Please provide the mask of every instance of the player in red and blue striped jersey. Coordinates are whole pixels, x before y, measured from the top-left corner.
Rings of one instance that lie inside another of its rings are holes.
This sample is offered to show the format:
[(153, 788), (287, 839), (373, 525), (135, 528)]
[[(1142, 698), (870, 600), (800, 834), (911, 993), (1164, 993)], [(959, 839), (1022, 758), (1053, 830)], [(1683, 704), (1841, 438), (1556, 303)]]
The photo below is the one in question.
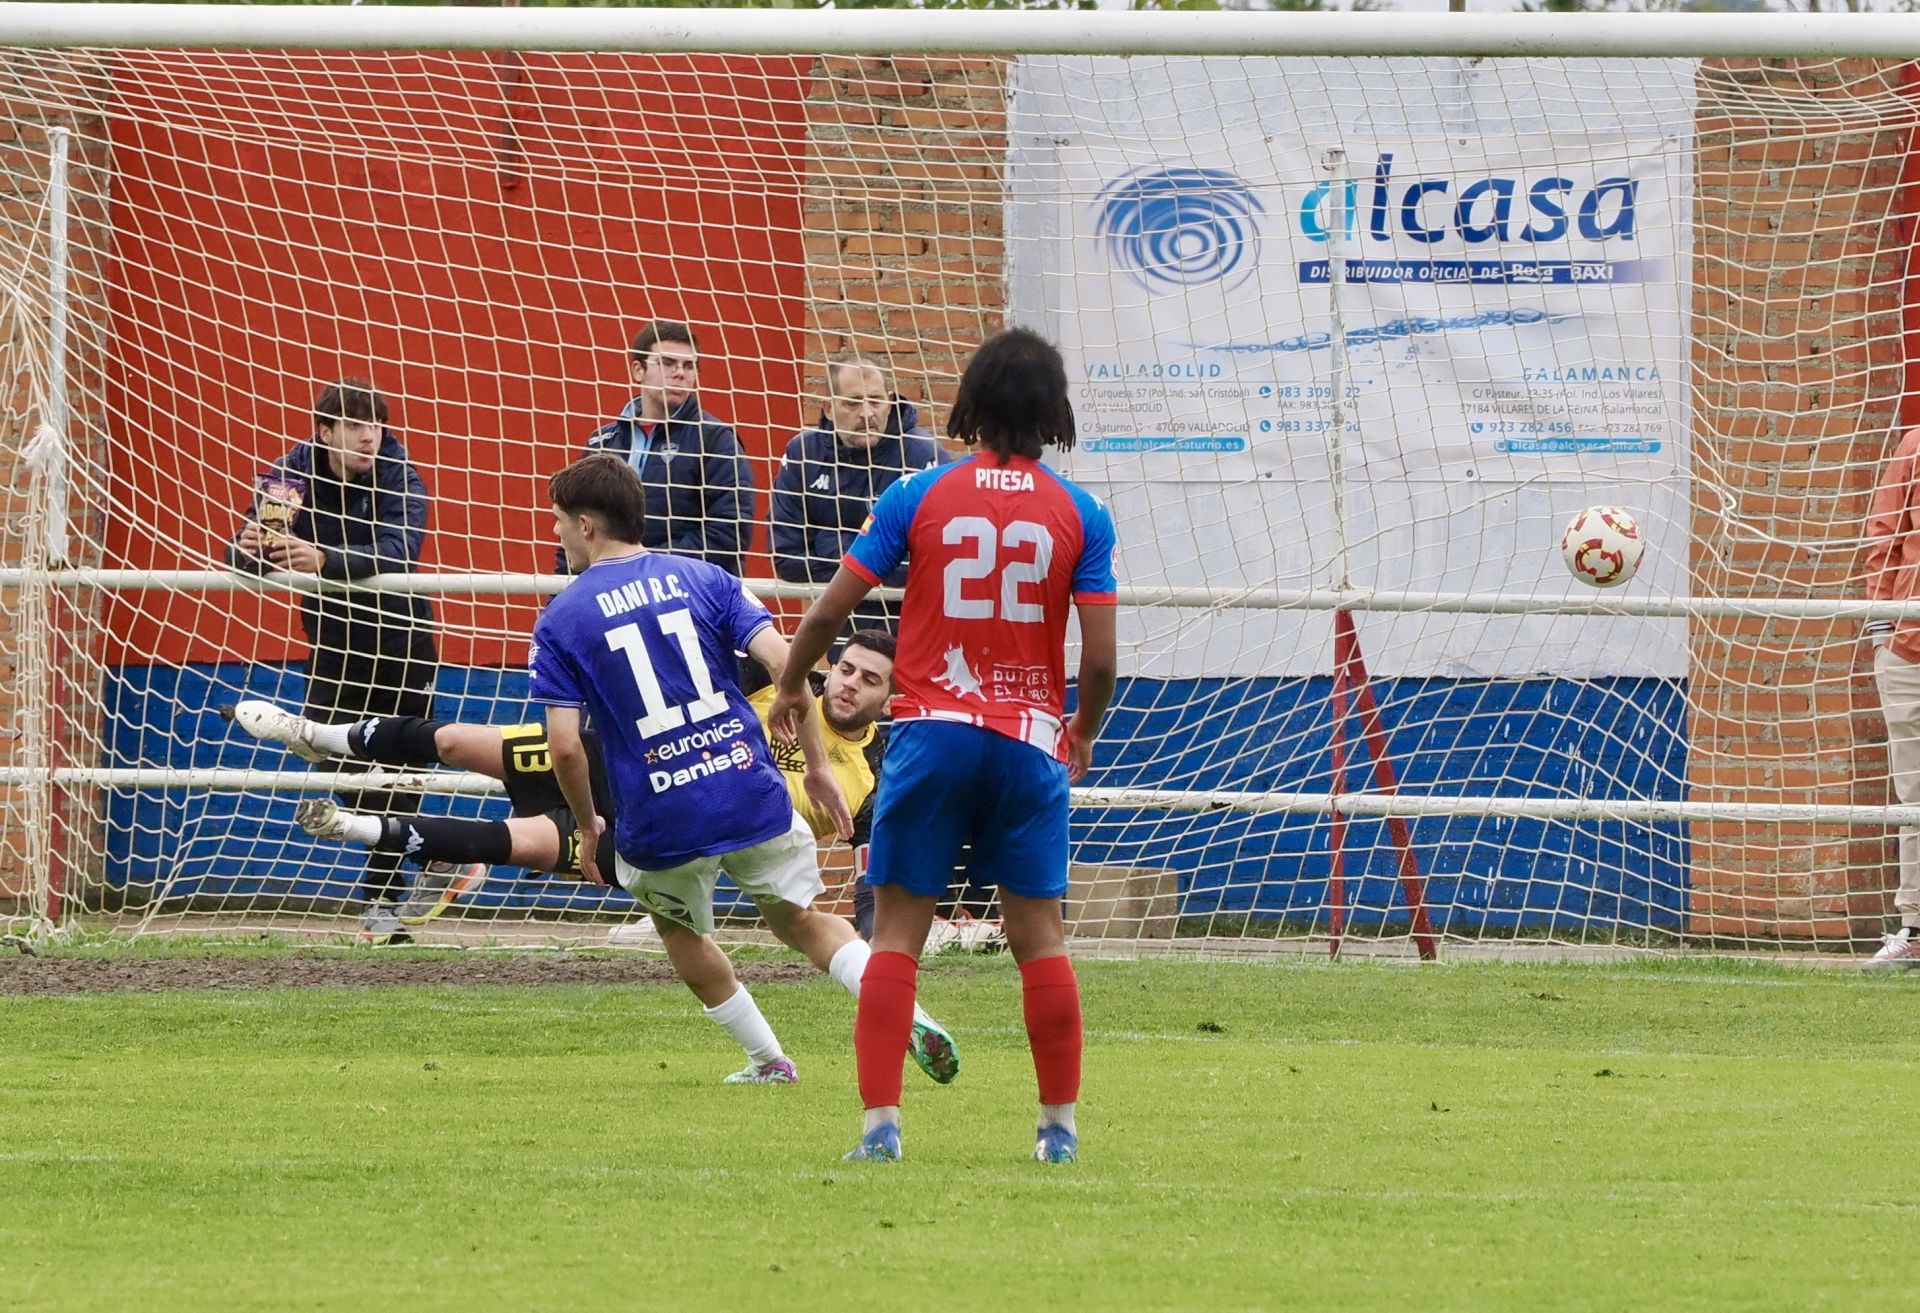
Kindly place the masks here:
[[(916, 473), (886, 490), (826, 591), (801, 622), (768, 721), (778, 735), (794, 736), (810, 711), (805, 678), (866, 592), (905, 560), (909, 562), (895, 670), (894, 727), (877, 796), (868, 880), (875, 888), (874, 952), (866, 968), (854, 1033), (860, 1088), (868, 1112), (862, 1143), (849, 1158), (885, 1161), (899, 1158), (899, 1103), (917, 988), (917, 965), (936, 907), (965, 844), (970, 878), (1000, 887), (1007, 943), (1022, 973), (1025, 1018), (1039, 1085), (1040, 1112), (1034, 1157), (1047, 1162), (1073, 1161), (1083, 1034), (1077, 983), (1067, 954), (1061, 902), (1067, 890), (1069, 781), (1083, 777), (1115, 684), (1114, 530), (1105, 506), (1040, 461), (1045, 445), (1071, 448), (1075, 429), (1063, 364), (1056, 349), (1032, 332), (1012, 329), (984, 343), (966, 369), (950, 414), (949, 432), (981, 450), (961, 462)], [(1069, 608), (1077, 609), (1082, 641), (1076, 713), (1065, 718), (1065, 646)]]

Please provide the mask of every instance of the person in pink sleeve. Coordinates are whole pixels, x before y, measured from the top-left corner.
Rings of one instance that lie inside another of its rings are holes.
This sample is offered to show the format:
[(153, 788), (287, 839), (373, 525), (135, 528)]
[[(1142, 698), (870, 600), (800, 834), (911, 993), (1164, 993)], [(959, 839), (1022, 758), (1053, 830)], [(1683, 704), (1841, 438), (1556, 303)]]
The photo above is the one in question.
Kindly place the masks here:
[[(1876, 601), (1911, 601), (1920, 593), (1920, 461), (1920, 429), (1906, 431), (1888, 462), (1872, 499), (1867, 526), (1867, 590)], [(1902, 805), (1920, 804), (1920, 619), (1869, 621), (1864, 632), (1874, 645), (1874, 674), (1887, 729), (1889, 762), (1895, 796)], [(1899, 880), (1894, 902), (1901, 923), (1866, 966), (1872, 969), (1896, 969), (1920, 966), (1920, 829), (1904, 826), (1898, 834)]]

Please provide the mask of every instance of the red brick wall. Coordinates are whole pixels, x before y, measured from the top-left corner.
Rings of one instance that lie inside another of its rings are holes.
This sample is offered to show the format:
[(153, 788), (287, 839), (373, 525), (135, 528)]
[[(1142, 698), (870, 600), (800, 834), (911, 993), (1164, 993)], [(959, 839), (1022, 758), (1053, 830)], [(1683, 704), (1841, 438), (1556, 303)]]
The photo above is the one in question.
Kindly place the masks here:
[[(1696, 595), (1759, 598), (1860, 596), (1860, 532), (1879, 466), (1895, 438), (1904, 364), (1900, 282), (1912, 229), (1899, 184), (1911, 129), (1861, 100), (1876, 93), (1899, 105), (1898, 68), (1854, 61), (1716, 62), (1702, 72), (1695, 227), (1695, 498), (1693, 584)], [(1694, 621), (1690, 781), (1695, 799), (1766, 803), (1877, 803), (1889, 801), (1884, 736), (1858, 623), (1741, 618)], [(1712, 936), (1844, 939), (1876, 932), (1891, 879), (1891, 845), (1882, 831), (1827, 825), (1714, 822), (1694, 825), (1694, 930)]]
[(1004, 326), (1003, 164), (1006, 148), (1006, 60), (896, 57), (892, 59), (829, 58), (816, 65), (807, 103), (809, 150), (803, 209), (810, 297), (804, 342), (816, 389), (824, 385), (817, 362), (853, 350), (892, 362), (897, 390), (932, 412), (924, 421), (936, 429), (972, 347)]

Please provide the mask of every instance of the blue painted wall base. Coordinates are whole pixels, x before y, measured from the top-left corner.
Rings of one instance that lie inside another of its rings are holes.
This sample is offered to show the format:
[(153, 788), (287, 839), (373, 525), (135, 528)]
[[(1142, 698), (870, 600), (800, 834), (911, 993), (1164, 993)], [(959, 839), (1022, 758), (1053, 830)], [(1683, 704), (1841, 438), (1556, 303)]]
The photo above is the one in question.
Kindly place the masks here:
[[(1687, 739), (1683, 682), (1656, 679), (1472, 681), (1429, 678), (1375, 684), (1403, 793), (1542, 797), (1681, 798), (1685, 793)], [(1412, 825), (1436, 930), (1468, 935), (1491, 927), (1678, 929), (1685, 916), (1689, 855), (1682, 826), (1428, 818)], [(1330, 678), (1171, 681), (1123, 680), (1089, 785), (1169, 789), (1326, 792), (1330, 789)], [(108, 798), (107, 882), (136, 898), (351, 898), (363, 863), (362, 849), (310, 840), (291, 821), (297, 795), (248, 795), (192, 790), (114, 790)], [(1177, 871), (1184, 915), (1324, 920), (1330, 862), (1327, 817), (1081, 810), (1072, 824), (1076, 861)], [(176, 668), (137, 666), (108, 672), (108, 766), (300, 768), (297, 758), (249, 739), (217, 716), (217, 705), (255, 696), (298, 707), (305, 683), (300, 667), (223, 665)], [(1394, 879), (1397, 859), (1383, 820), (1354, 820), (1347, 831), (1349, 899), (1357, 924), (1405, 921)], [(527, 704), (525, 671), (451, 667), (441, 674), (435, 709), (442, 718), (506, 723), (539, 717)], [(632, 910), (626, 894), (553, 879), (521, 879), (502, 867), (474, 900), (479, 906), (511, 910)], [(505, 818), (505, 799), (428, 796), (428, 814)], [(1369, 762), (1357, 744), (1350, 751), (1349, 788)]]

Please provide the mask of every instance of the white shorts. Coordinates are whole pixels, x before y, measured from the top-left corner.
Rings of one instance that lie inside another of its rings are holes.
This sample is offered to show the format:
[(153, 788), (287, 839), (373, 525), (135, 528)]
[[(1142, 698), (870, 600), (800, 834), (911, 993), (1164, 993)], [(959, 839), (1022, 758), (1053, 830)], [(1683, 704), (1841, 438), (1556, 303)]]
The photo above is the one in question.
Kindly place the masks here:
[(642, 870), (617, 857), (615, 878), (649, 914), (709, 936), (714, 933), (713, 894), (719, 875), (723, 872), (756, 903), (777, 900), (805, 908), (825, 890), (819, 874), (816, 843), (810, 825), (795, 811), (789, 832), (760, 843), (727, 853), (700, 857), (666, 870)]

